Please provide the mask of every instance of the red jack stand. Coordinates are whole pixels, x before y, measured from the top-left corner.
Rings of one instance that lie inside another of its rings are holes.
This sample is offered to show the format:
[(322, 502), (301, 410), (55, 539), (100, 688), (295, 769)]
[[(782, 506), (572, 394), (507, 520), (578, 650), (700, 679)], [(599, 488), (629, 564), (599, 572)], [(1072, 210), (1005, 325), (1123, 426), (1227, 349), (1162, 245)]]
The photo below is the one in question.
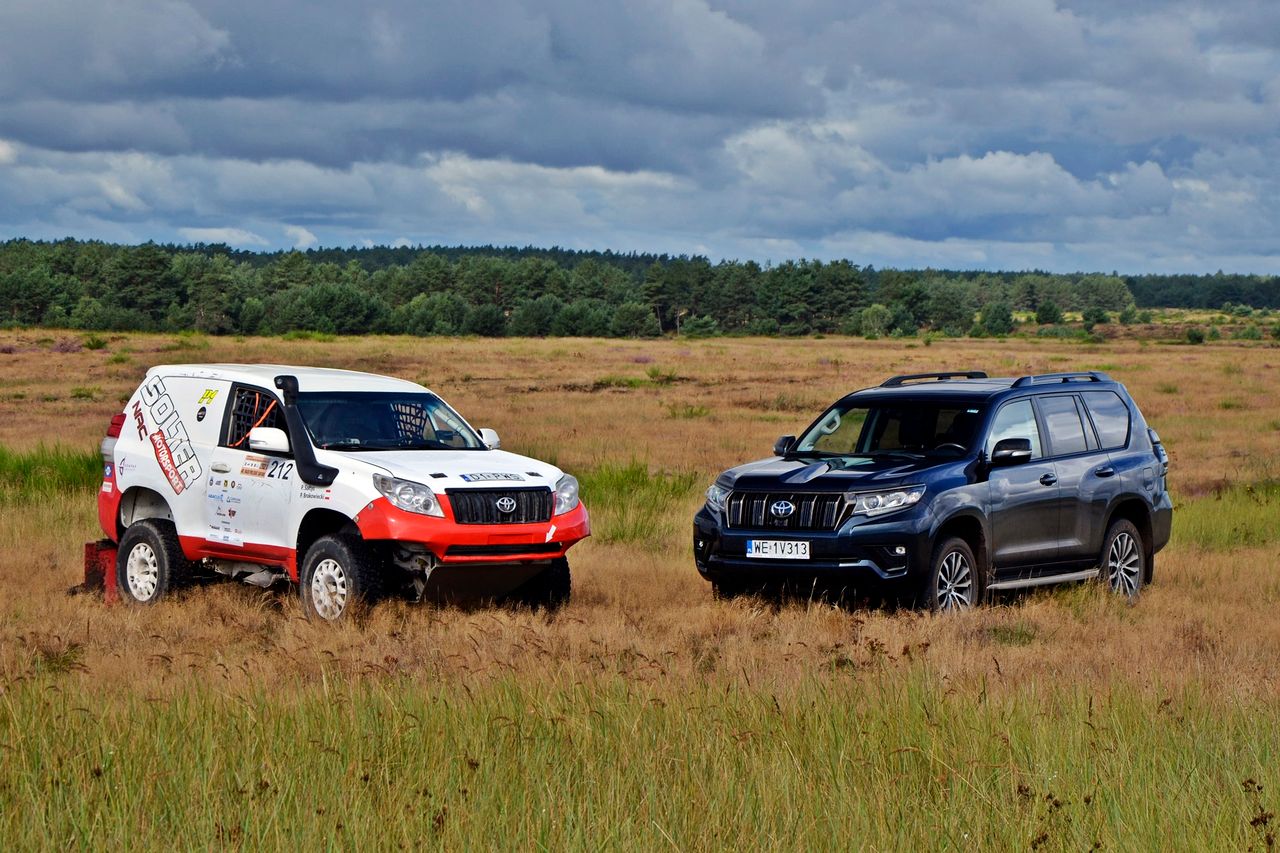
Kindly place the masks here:
[(105, 539), (93, 542), (86, 543), (84, 549), (84, 590), (102, 590), (105, 604), (113, 604), (119, 601), (119, 597), (116, 573), (117, 545), (110, 540)]

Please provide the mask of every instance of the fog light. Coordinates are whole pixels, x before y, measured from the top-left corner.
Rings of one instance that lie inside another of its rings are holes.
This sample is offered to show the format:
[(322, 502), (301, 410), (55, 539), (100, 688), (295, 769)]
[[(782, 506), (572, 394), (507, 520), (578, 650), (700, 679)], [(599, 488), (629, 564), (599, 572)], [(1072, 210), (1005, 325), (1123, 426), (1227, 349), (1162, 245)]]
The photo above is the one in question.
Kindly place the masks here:
[(901, 545), (893, 547), (892, 551), (895, 556), (902, 556), (906, 555), (907, 551), (906, 547)]

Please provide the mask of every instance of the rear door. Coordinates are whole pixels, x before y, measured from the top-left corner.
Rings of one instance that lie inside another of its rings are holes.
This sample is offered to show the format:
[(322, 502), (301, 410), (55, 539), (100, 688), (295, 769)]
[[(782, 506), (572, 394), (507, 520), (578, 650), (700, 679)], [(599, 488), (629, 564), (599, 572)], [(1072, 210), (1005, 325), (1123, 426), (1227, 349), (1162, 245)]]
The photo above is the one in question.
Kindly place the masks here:
[(1059, 498), (1059, 562), (1084, 565), (1096, 563), (1102, 534), (1099, 530), (1116, 483), (1107, 453), (1100, 449), (1098, 439), (1077, 394), (1054, 394), (1036, 397), (1037, 405), (1046, 428), (1049, 448), (1058, 476)]
[(1045, 458), (1044, 444), (1032, 404), (1029, 397), (1004, 403), (995, 415), (984, 446), (988, 459), (998, 441), (1009, 438), (1025, 438), (1031, 442), (1032, 458), (1027, 464), (992, 469), (988, 478), (989, 498), (989, 513), (992, 535), (992, 553), (997, 579), (1010, 579), (1027, 576), (1037, 565), (1057, 560), (1059, 545), (1059, 494), (1055, 465)]
[(251, 386), (235, 384), (231, 388), (223, 415), (219, 443), (212, 453), (205, 498), (206, 537), (211, 547), (221, 555), (265, 562), (276, 562), (286, 558), (295, 545), (289, 523), (292, 492), (298, 481), (292, 454), (267, 454), (250, 451), (247, 437), (251, 429), (260, 426), (286, 429), (278, 400), (272, 392)]

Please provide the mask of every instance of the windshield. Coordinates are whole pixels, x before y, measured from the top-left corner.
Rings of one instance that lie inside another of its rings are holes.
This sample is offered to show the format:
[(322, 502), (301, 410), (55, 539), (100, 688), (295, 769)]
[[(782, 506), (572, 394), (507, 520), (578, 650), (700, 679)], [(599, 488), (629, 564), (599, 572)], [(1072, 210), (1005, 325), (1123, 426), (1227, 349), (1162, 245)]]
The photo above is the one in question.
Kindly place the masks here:
[(981, 408), (954, 402), (904, 401), (886, 405), (860, 406), (854, 403), (841, 403), (830, 409), (797, 442), (792, 453), (797, 455), (834, 456), (941, 455), (962, 456), (973, 448), (981, 415)]
[(484, 449), (483, 443), (462, 418), (436, 395), (429, 393), (410, 394), (394, 392), (323, 392), (299, 394), (297, 404), (313, 443), (320, 448), (340, 450), (387, 450)]

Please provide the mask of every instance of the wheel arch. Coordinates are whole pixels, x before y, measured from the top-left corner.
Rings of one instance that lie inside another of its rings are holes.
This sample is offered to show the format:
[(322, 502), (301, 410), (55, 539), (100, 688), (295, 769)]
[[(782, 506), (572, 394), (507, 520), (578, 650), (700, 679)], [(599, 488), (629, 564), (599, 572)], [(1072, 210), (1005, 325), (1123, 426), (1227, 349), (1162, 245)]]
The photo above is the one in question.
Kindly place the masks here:
[(135, 486), (127, 489), (122, 495), (116, 515), (117, 541), (131, 524), (149, 518), (167, 519), (171, 523), (175, 521), (172, 509), (167, 501), (158, 491), (142, 486)]
[(1109, 511), (1103, 530), (1103, 539), (1105, 543), (1105, 534), (1118, 519), (1125, 519), (1134, 524), (1142, 538), (1145, 568), (1143, 583), (1150, 583), (1152, 579), (1154, 560), (1153, 528), (1150, 509), (1143, 499), (1131, 495), (1120, 498)]
[(346, 533), (362, 538), (359, 528), (352, 519), (339, 511), (327, 508), (313, 508), (304, 515), (299, 524), (296, 542), (296, 554), (293, 571), (296, 581), (308, 550), (315, 541), (323, 536), (338, 533)]
[(990, 541), (985, 519), (975, 512), (969, 511), (960, 511), (948, 517), (936, 527), (930, 541), (930, 552), (947, 538), (954, 536), (961, 538), (968, 544), (979, 564), (979, 573), (985, 586), (991, 579)]

